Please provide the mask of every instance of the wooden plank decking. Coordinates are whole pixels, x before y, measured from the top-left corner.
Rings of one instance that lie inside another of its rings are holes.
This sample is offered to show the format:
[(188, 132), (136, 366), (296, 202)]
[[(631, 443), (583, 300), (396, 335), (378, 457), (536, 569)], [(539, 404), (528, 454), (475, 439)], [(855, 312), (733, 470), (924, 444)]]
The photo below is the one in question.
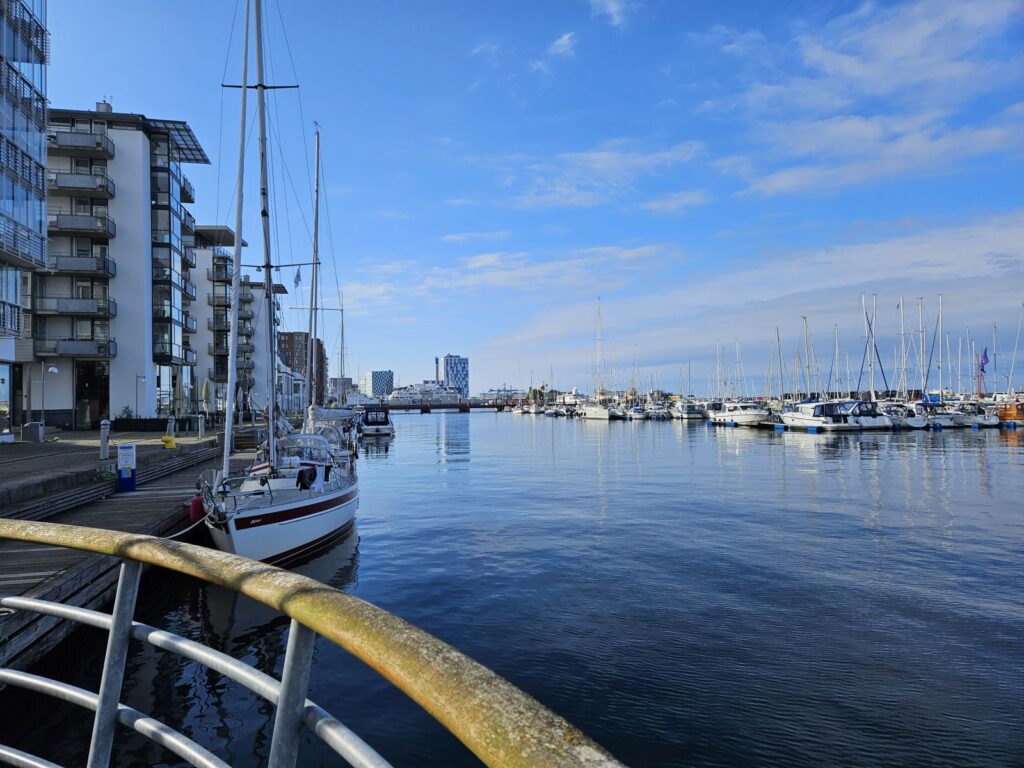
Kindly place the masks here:
[[(0, 594), (25, 596), (99, 609), (111, 602), (116, 585), (118, 561), (114, 558), (55, 547), (0, 540)], [(142, 485), (133, 493), (120, 494), (51, 516), (48, 522), (103, 528), (153, 535), (167, 535), (184, 528), (187, 522), (187, 506), (195, 491), (196, 480), (202, 470), (219, 466), (219, 460), (189, 467)], [(21, 611), (0, 616), (0, 666), (24, 670), (48, 652), (78, 626), (73, 623)], [(246, 459), (241, 456), (231, 462), (242, 465)]]

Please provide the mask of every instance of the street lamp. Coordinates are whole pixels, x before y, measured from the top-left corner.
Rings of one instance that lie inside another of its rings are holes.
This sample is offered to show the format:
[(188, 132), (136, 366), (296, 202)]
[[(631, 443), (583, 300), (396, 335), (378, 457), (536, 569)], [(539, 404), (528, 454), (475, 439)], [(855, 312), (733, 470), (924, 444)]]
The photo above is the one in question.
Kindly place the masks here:
[(40, 380), (41, 390), (41, 415), (40, 422), (44, 431), (43, 433), (45, 438), (45, 373), (55, 374), (59, 373), (59, 369), (55, 366), (52, 365), (45, 369), (42, 360), (40, 364), (41, 368)]
[(136, 375), (135, 377), (136, 381), (135, 390), (136, 407), (135, 412), (135, 417), (140, 419), (138, 400), (138, 387), (140, 383), (146, 383), (146, 375)]

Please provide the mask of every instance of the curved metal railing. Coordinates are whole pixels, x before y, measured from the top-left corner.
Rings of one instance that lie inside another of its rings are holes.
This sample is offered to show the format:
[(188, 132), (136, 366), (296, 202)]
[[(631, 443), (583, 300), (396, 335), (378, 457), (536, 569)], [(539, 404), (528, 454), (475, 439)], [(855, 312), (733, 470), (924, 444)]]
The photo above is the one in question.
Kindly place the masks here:
[[(375, 768), (389, 764), (350, 730), (306, 697), (316, 634), (345, 649), (385, 677), (428, 712), (489, 766), (619, 766), (618, 762), (576, 728), (501, 677), (436, 638), (380, 608), (307, 577), (216, 550), (150, 536), (58, 524), (0, 519), (0, 538), (58, 546), (122, 558), (122, 565), (112, 614), (22, 597), (0, 597), (0, 607), (56, 616), (107, 630), (109, 635), (99, 693), (23, 672), (0, 668), (0, 682), (42, 692), (96, 711), (88, 766), (107, 766), (116, 722), (132, 728), (194, 765), (220, 768), (227, 765), (207, 749), (155, 719), (119, 703), (128, 644), (132, 637), (199, 662), (248, 687), (277, 706), (269, 760), (270, 766), (294, 766), (303, 726), (352, 765)], [(142, 564), (162, 567), (238, 592), (291, 618), (281, 682), (207, 646), (132, 620)], [(0, 744), (0, 762), (28, 766), (53, 766), (41, 759)]]

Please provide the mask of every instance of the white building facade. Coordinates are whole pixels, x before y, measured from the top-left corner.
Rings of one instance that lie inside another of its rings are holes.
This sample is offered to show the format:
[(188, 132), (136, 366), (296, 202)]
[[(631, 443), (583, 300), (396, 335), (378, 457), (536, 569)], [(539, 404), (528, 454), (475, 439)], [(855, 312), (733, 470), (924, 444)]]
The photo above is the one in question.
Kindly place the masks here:
[(210, 162), (186, 122), (151, 119), (142, 115), (116, 112), (104, 101), (93, 110), (50, 110), (48, 137), (48, 268), (35, 273), (31, 298), (33, 352), (47, 371), (44, 396), (48, 425), (95, 430), (103, 418), (183, 416), (194, 410), (198, 394), (196, 387), (197, 336), (207, 337), (207, 328), (199, 328), (195, 312), (208, 297), (199, 295), (193, 279), (196, 222), (184, 204), (194, 202), (194, 189), (182, 172), (182, 164)]

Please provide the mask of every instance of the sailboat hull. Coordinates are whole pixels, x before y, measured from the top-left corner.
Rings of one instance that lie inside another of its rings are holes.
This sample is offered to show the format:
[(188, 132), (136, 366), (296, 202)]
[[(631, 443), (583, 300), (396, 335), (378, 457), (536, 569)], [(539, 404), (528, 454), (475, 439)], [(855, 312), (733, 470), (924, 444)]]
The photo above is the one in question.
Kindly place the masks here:
[(279, 563), (299, 558), (323, 547), (346, 534), (352, 527), (359, 501), (358, 486), (352, 484), (320, 494), (311, 495), (305, 492), (294, 492), (289, 500), (287, 492), (276, 491), (277, 502), (241, 510), (223, 522), (208, 520), (208, 528), (217, 548), (252, 559), (273, 563)]

